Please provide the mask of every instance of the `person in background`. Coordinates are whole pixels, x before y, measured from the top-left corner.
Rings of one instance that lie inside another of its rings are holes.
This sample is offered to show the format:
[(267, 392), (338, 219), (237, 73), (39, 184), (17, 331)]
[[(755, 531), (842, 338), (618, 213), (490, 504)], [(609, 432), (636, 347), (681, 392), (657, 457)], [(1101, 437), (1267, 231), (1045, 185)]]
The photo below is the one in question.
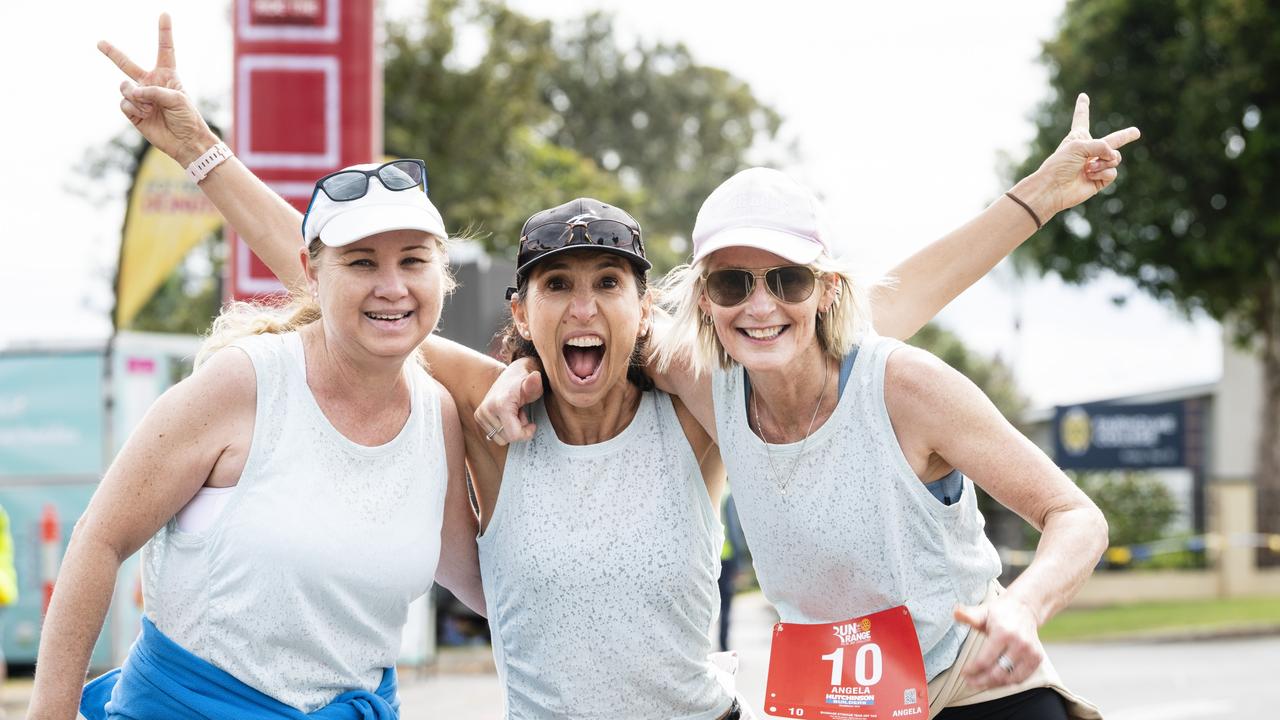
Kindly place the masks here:
[(730, 617), (731, 609), (736, 589), (736, 581), (740, 571), (742, 557), (746, 550), (746, 543), (738, 516), (734, 499), (730, 492), (726, 492), (722, 507), (722, 521), (725, 536), (721, 553), (721, 569), (718, 582), (720, 597), (718, 644), (721, 651), (729, 651)]
[[(14, 546), (9, 517), (4, 507), (0, 505), (0, 641), (3, 637), (3, 609), (16, 603), (20, 597), (14, 560)], [(7, 679), (7, 662), (3, 653), (3, 645), (0, 643), (0, 720), (7, 716), (3, 706), (4, 694), (4, 684)]]

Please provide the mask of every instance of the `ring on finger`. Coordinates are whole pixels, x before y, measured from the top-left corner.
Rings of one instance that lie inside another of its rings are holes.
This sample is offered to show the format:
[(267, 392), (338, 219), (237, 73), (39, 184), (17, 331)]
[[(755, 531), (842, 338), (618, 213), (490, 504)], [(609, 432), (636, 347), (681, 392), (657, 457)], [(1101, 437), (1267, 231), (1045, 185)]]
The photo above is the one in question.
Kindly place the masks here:
[(1009, 675), (1014, 674), (1015, 666), (1012, 660), (1005, 654), (1000, 654), (997, 659), (996, 664)]
[(502, 425), (497, 425), (499, 426), (494, 427), (488, 431), (485, 437), (486, 441), (492, 441), (494, 438), (502, 433), (504, 429)]

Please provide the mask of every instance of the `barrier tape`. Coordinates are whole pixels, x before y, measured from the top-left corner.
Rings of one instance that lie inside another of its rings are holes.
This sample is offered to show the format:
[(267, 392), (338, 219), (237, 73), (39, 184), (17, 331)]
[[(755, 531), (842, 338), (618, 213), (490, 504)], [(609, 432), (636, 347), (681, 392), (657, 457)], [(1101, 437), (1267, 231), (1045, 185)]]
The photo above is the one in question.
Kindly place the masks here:
[[(1138, 544), (1110, 547), (1104, 554), (1100, 565), (1126, 565), (1132, 562), (1145, 560), (1158, 556), (1187, 551), (1194, 552), (1219, 552), (1227, 547), (1244, 548), (1263, 548), (1280, 555), (1280, 534), (1266, 533), (1238, 533), (1232, 534), (1210, 533), (1180, 538), (1164, 539)], [(1000, 559), (1005, 566), (1024, 567), (1030, 564), (1035, 556), (1035, 550), (1019, 550), (1008, 548), (999, 548)]]

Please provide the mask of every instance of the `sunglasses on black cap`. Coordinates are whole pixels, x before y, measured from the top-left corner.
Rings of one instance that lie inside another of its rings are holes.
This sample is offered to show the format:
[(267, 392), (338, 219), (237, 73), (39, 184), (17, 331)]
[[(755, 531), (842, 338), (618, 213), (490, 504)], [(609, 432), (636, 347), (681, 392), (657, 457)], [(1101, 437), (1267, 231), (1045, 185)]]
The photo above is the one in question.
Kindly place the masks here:
[(639, 229), (617, 220), (603, 219), (585, 219), (574, 221), (549, 221), (527, 230), (520, 240), (520, 254), (554, 250), (573, 244), (585, 244), (626, 249), (643, 256), (644, 252)]
[[(566, 221), (550, 220), (526, 229), (520, 240), (518, 259), (518, 267), (523, 269), (543, 255), (563, 248), (576, 245), (605, 248), (631, 255), (647, 265), (640, 227), (619, 220), (599, 218), (582, 217)], [(508, 287), (505, 298), (510, 299), (518, 292), (516, 287)], [(518, 270), (517, 280), (525, 273)]]

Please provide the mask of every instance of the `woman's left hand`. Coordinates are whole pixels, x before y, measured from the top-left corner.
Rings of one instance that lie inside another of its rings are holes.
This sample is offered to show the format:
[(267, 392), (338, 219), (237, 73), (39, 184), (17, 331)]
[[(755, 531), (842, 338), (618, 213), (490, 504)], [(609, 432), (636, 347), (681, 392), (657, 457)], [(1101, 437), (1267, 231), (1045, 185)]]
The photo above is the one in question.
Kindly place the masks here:
[(986, 604), (975, 607), (959, 606), (954, 610), (954, 617), (975, 630), (985, 633), (987, 637), (977, 654), (964, 668), (964, 680), (972, 689), (981, 690), (1022, 682), (1040, 666), (1045, 654), (1038, 636), (1038, 624), (1036, 614), (1026, 604), (1006, 593)]
[[(1141, 134), (1137, 127), (1131, 127), (1115, 131), (1100, 139), (1093, 139), (1090, 132), (1090, 102), (1087, 94), (1081, 93), (1077, 98), (1070, 131), (1057, 148), (1026, 181), (1037, 180), (1044, 185), (1046, 206), (1038, 208), (1043, 214), (1039, 218), (1043, 221), (1090, 198), (1115, 181), (1121, 159), (1120, 148), (1138, 139)], [(1015, 188), (1014, 193), (1020, 197), (1030, 195)]]

